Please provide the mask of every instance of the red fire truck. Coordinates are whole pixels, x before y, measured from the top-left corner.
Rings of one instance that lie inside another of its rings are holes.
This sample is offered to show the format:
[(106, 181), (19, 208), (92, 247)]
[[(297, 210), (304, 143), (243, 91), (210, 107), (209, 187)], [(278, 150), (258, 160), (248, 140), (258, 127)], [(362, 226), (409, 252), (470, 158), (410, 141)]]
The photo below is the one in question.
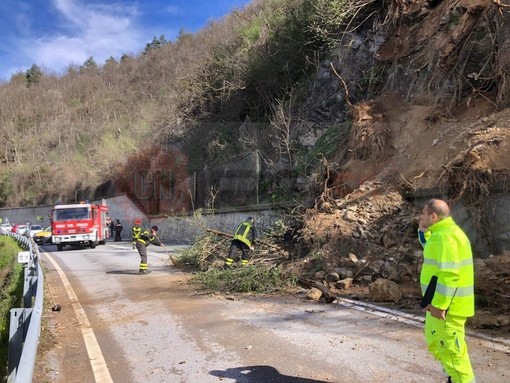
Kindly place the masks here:
[(106, 204), (99, 205), (87, 203), (76, 204), (57, 205), (51, 210), (52, 243), (57, 245), (58, 252), (62, 250), (64, 246), (89, 246), (94, 249), (98, 244), (104, 244), (109, 235), (109, 231), (107, 225), (107, 216), (108, 208)]

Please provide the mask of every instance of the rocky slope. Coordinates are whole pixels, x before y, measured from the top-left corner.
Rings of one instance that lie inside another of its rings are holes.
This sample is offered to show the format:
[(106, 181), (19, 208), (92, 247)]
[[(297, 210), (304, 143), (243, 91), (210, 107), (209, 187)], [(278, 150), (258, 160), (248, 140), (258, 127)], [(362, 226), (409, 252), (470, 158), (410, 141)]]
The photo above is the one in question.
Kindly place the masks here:
[[(322, 64), (318, 72), (311, 99), (324, 101), (317, 106), (310, 105), (310, 119), (316, 122), (312, 137), (325, 121), (352, 121), (352, 129), (345, 133), (334, 162), (328, 164), (321, 180), (323, 190), (314, 207), (306, 211), (298, 242), (311, 253), (295, 267), (317, 279), (337, 293), (388, 302), (410, 310), (416, 309), (420, 294), (418, 280), (422, 257), (416, 234), (417, 218), (423, 198), (438, 197), (446, 199), (474, 236), (476, 287), (478, 313), (471, 323), (475, 327), (496, 328), (508, 335), (510, 307), (510, 253), (494, 247), (495, 222), (487, 210), (486, 200), (491, 194), (508, 192), (510, 130), (508, 102), (508, 68), (510, 51), (508, 6), (498, 1), (472, 0), (420, 1), (392, 1), (386, 16), (371, 28), (345, 34), (335, 58)], [(367, 76), (373, 78), (382, 72), (376, 97), (368, 99), (361, 89)]]

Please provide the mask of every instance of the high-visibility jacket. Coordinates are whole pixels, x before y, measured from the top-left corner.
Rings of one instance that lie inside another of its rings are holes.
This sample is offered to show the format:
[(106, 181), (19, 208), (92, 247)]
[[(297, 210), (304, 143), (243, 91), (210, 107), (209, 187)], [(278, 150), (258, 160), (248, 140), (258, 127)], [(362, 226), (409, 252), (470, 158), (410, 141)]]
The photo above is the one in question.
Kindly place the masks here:
[(141, 233), (139, 237), (136, 241), (141, 243), (145, 245), (146, 246), (150, 246), (148, 245), (153, 244), (157, 246), (161, 246), (161, 243), (157, 237), (152, 235), (150, 231), (146, 230)]
[(256, 231), (251, 221), (247, 220), (247, 221), (242, 222), (237, 228), (234, 233), (234, 237), (233, 238), (234, 240), (238, 240), (244, 243), (249, 247), (253, 246), (252, 245), (252, 242), (255, 240), (256, 236)]
[(423, 295), (433, 275), (437, 277), (437, 284), (431, 304), (438, 309), (447, 310), (452, 315), (470, 317), (474, 315), (474, 281), (473, 260), (470, 242), (466, 235), (450, 216), (428, 227), (431, 233), (424, 247), (424, 261), (420, 276), (421, 291)]
[(424, 247), (428, 239), (430, 238), (431, 234), (430, 230), (426, 230), (424, 233), (421, 229), (418, 229), (418, 237), (420, 244)]
[(136, 241), (140, 236), (142, 232), (142, 227), (138, 225), (134, 225), (132, 229), (132, 237), (133, 241)]

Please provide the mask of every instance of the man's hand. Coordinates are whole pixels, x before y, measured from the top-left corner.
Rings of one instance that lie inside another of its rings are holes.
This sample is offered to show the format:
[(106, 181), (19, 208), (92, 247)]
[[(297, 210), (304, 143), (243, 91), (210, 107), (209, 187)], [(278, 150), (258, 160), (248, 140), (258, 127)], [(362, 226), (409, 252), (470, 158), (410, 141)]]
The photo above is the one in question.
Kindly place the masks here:
[(432, 316), (438, 319), (445, 320), (446, 318), (446, 311), (444, 310), (439, 309), (429, 304), (425, 309), (425, 310), (430, 312)]

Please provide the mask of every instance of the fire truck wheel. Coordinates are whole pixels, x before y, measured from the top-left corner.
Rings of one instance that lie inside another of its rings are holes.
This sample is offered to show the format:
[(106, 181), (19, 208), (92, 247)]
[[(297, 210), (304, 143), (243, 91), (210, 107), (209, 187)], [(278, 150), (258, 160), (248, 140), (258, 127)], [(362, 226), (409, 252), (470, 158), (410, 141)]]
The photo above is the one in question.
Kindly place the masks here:
[(95, 241), (91, 241), (90, 243), (90, 247), (93, 249), (97, 246), (97, 242)]
[(63, 249), (63, 245), (59, 244), (58, 243), (57, 248), (58, 251), (62, 251)]

